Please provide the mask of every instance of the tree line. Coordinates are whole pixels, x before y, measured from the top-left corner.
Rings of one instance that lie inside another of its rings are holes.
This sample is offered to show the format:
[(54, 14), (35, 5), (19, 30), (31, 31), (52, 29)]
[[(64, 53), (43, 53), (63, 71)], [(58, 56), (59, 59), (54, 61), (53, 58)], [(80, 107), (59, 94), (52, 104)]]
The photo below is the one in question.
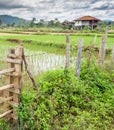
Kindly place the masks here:
[[(46, 21), (48, 20), (40, 19), (38, 22), (34, 16), (31, 20), (27, 21), (28, 20), (23, 21), (19, 21), (19, 22), (18, 24), (14, 22), (13, 22), (9, 24), (3, 25), (3, 22), (0, 18), (0, 27), (13, 27), (26, 28), (41, 27), (47, 27), (58, 28), (67, 29), (72, 30), (70, 29), (75, 29), (74, 24), (76, 23), (73, 21), (71, 22), (67, 20), (65, 20), (62, 22), (57, 18), (56, 18), (52, 20)], [(105, 22), (103, 22), (99, 25), (102, 29), (103, 27), (105, 28), (107, 24), (110, 25), (111, 28), (114, 29), (114, 22), (110, 23), (112, 22), (109, 23)], [(88, 29), (90, 28), (86, 27), (82, 30), (90, 30)]]

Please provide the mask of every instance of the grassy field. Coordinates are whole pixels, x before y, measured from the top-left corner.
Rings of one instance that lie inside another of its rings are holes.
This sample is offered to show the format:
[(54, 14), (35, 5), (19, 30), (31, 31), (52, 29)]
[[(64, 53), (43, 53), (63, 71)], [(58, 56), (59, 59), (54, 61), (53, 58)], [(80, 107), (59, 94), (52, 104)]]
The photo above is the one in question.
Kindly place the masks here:
[[(30, 35), (24, 34), (18, 34), (14, 35), (16, 34), (9, 35), (11, 34), (7, 35), (1, 34), (0, 36), (0, 40), (14, 39), (18, 39), (23, 41), (25, 42), (29, 41), (28, 42), (32, 41), (30, 42), (34, 44), (37, 43), (41, 43), (42, 45), (45, 44), (54, 46), (55, 45), (62, 46), (60, 45), (65, 45), (66, 41), (66, 36), (64, 35), (56, 35), (58, 34), (54, 35), (32, 35), (28, 34)], [(80, 38), (83, 39), (84, 43), (84, 47), (85, 46), (91, 45), (91, 44), (94, 40), (94, 38), (96, 34), (92, 35), (94, 34), (89, 35), (91, 34), (87, 35), (89, 34), (84, 35), (86, 34), (80, 34), (75, 35), (71, 35), (70, 37), (71, 45), (76, 45), (79, 38), (80, 40)], [(111, 36), (110, 34), (107, 40), (107, 47), (111, 48), (113, 45), (114, 41), (114, 37), (111, 33)], [(101, 40), (101, 35), (98, 35), (96, 39), (96, 46), (98, 46), (100, 44)]]

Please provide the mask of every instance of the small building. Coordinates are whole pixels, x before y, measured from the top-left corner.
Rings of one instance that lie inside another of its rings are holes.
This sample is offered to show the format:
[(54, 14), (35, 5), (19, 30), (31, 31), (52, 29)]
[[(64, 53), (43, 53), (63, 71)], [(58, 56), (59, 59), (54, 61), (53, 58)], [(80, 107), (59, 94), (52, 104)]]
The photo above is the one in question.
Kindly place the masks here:
[(75, 28), (80, 28), (78, 29), (83, 28), (86, 26), (87, 26), (91, 29), (93, 29), (97, 27), (99, 22), (101, 21), (101, 20), (91, 16), (84, 16), (80, 18), (79, 18), (73, 21), (75, 21), (74, 27), (75, 25)]
[(61, 23), (64, 29), (70, 29), (70, 30), (74, 28), (74, 26), (75, 22), (73, 21), (70, 22), (70, 21), (65, 20), (65, 21)]

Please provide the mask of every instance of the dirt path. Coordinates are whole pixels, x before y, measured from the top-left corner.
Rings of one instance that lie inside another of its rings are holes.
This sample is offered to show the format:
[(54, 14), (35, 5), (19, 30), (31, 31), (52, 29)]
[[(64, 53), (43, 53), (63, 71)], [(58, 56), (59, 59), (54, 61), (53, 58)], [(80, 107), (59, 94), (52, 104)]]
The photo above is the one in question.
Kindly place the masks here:
[(0, 33), (0, 35), (4, 36), (9, 35), (19, 35), (21, 34), (11, 33)]

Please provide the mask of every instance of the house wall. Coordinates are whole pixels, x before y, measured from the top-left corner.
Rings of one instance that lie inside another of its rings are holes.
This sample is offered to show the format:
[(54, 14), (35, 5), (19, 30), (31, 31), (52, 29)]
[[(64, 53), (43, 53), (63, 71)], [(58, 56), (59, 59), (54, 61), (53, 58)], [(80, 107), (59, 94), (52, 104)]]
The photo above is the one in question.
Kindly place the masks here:
[(82, 26), (82, 21), (76, 21), (75, 24), (75, 26)]
[(90, 21), (82, 21), (82, 25), (87, 26), (89, 26)]
[(76, 21), (74, 25), (76, 27), (81, 27), (88, 26), (92, 28), (97, 27), (98, 21), (90, 21), (86, 20), (88, 21)]
[(89, 21), (76, 21), (75, 24), (75, 26), (79, 27), (77, 26), (82, 26), (85, 25), (83, 26), (89, 25)]

